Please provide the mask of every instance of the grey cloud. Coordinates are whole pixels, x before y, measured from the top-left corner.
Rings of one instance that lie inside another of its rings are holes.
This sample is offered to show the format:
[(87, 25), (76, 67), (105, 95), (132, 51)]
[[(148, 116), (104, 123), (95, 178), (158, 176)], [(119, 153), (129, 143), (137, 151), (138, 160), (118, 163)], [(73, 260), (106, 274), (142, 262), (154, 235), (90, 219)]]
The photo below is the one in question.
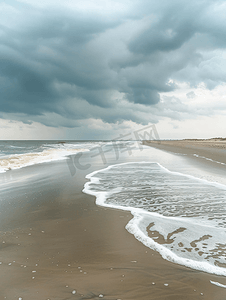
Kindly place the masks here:
[(194, 33), (194, 28), (189, 23), (183, 22), (180, 24), (174, 24), (173, 20), (168, 20), (164, 18), (155, 24), (150, 26), (150, 28), (146, 30), (136, 38), (130, 42), (129, 47), (130, 51), (136, 53), (140, 53), (148, 55), (157, 51), (167, 52), (175, 50), (179, 48), (186, 42), (191, 38)]
[(159, 102), (160, 98), (160, 97), (157, 91), (149, 89), (141, 88), (134, 88), (132, 89), (133, 91), (129, 94), (128, 95), (128, 100), (135, 103), (140, 103), (146, 105), (150, 105), (150, 100), (151, 102), (151, 104), (155, 104)]
[(149, 22), (149, 26), (132, 39), (128, 45), (130, 50), (135, 53), (141, 53), (145, 55), (149, 55), (155, 52), (169, 52), (177, 49), (190, 40), (190, 39), (198, 30), (197, 20), (203, 13), (211, 2), (212, 1), (188, 1), (190, 2), (173, 0), (174, 1), (162, 1), (158, 3), (154, 1), (150, 1), (148, 5), (150, 14)]
[[(226, 48), (226, 43), (224, 37), (226, 22), (222, 16), (218, 21), (218, 15), (223, 9), (218, 8), (222, 1), (161, 1), (161, 5), (155, 1), (143, 1), (139, 2), (130, 2), (130, 10), (119, 16), (115, 15), (109, 17), (87, 13), (81, 13), (58, 8), (33, 10), (32, 6), (16, 5), (18, 13), (13, 16), (15, 20), (9, 17), (10, 24), (6, 22), (1, 24), (0, 53), (0, 70), (1, 110), (6, 118), (8, 113), (13, 118), (23, 120), (27, 122), (38, 121), (49, 126), (79, 126), (79, 120), (90, 118), (101, 119), (105, 122), (113, 123), (128, 120), (143, 124), (150, 122), (149, 116), (152, 110), (157, 116), (168, 114), (173, 118), (173, 110), (184, 113), (187, 108), (180, 103), (165, 99), (163, 110), (156, 111), (155, 106), (160, 102), (160, 93), (172, 91), (177, 87), (175, 83), (169, 83), (169, 79), (174, 79), (189, 82), (193, 87), (203, 81), (211, 89), (221, 82), (225, 82), (225, 68), (219, 69), (222, 64), (220, 59), (212, 60), (214, 51), (219, 48)], [(120, 27), (130, 23), (134, 25), (125, 27), (124, 36), (120, 32)], [(47, 119), (51, 114), (59, 117)], [(157, 121), (152, 114), (152, 120)]]
[(168, 97), (170, 96), (163, 96), (161, 100), (155, 107), (155, 114), (161, 117), (165, 116), (175, 120), (181, 120), (189, 118), (190, 116), (195, 114), (194, 110), (189, 107), (189, 106), (185, 104), (178, 98), (174, 96)]

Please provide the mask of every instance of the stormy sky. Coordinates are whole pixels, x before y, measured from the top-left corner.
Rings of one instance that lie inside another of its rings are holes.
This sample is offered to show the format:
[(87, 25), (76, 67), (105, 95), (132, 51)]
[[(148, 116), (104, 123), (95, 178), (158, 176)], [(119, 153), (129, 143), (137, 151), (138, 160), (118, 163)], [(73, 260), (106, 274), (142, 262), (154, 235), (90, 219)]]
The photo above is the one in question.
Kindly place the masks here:
[(0, 139), (16, 138), (97, 139), (115, 138), (119, 133), (133, 130), (149, 124), (156, 124), (161, 138), (207, 137), (225, 135), (226, 93), (226, 1), (213, 0), (161, 0), (122, 0), (118, 1), (98, 0), (93, 1), (81, 0), (8, 0), (0, 3)]

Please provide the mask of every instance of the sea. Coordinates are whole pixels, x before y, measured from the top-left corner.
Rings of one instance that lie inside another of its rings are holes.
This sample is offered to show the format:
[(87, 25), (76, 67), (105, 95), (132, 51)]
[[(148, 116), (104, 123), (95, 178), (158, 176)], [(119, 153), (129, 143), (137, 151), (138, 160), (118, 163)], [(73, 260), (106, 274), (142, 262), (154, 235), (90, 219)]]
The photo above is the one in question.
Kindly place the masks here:
[[(82, 192), (95, 196), (97, 205), (131, 212), (132, 218), (126, 226), (126, 230), (147, 247), (157, 252), (168, 261), (211, 274), (226, 276), (226, 166), (222, 163), (203, 156), (168, 152), (143, 145), (141, 141), (48, 141), (0, 141), (0, 167), (1, 179), (5, 179), (4, 175), (14, 172), (19, 169), (26, 168), (36, 165), (43, 165), (56, 163), (64, 160), (68, 167), (68, 172), (73, 176), (81, 169), (87, 180)], [(212, 281), (213, 284), (226, 288), (223, 283)]]

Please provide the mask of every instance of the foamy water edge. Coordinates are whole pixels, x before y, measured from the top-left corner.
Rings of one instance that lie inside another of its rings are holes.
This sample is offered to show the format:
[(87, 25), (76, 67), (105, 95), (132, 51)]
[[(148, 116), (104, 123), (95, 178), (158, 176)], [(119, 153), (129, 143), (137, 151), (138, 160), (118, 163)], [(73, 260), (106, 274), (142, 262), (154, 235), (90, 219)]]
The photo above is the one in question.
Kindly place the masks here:
[(0, 161), (0, 173), (4, 173), (10, 170), (20, 169), (26, 167), (34, 165), (39, 164), (45, 163), (53, 161), (66, 160), (69, 155), (77, 154), (81, 152), (86, 152), (91, 150), (84, 148), (79, 148), (77, 149), (51, 149), (45, 150), (41, 152), (37, 152), (11, 155), (5, 158), (1, 158)]
[[(186, 266), (187, 267), (201, 271), (217, 275), (226, 276), (226, 269), (221, 267), (214, 266), (206, 262), (201, 262), (181, 257), (180, 257), (165, 247), (157, 243), (151, 238), (148, 235), (146, 228), (142, 223), (146, 216), (154, 216), (160, 218), (165, 218), (170, 219), (171, 217), (166, 217), (154, 212), (148, 212), (141, 208), (127, 207), (105, 203), (105, 201), (108, 197), (114, 193), (118, 193), (122, 189), (117, 188), (108, 192), (96, 192), (91, 190), (90, 187), (91, 184), (99, 184), (100, 182), (99, 178), (95, 175), (101, 172), (106, 171), (117, 166), (131, 164), (154, 163), (160, 166), (164, 170), (169, 173), (186, 177), (191, 178), (209, 185), (215, 186), (222, 189), (226, 190), (226, 186), (220, 183), (216, 182), (210, 182), (206, 180), (195, 177), (191, 175), (184, 174), (177, 172), (173, 172), (164, 167), (157, 162), (147, 162), (143, 161), (141, 162), (123, 163), (109, 166), (103, 169), (95, 171), (87, 175), (86, 178), (90, 180), (89, 182), (85, 183), (84, 187), (83, 192), (94, 196), (96, 197), (96, 204), (101, 206), (118, 209), (126, 211), (130, 211), (133, 217), (126, 226), (127, 231), (134, 235), (135, 238), (151, 249), (156, 251), (160, 253), (163, 258), (171, 262)], [(175, 221), (176, 218), (177, 217), (172, 217)], [(189, 222), (188, 218), (185, 219)]]

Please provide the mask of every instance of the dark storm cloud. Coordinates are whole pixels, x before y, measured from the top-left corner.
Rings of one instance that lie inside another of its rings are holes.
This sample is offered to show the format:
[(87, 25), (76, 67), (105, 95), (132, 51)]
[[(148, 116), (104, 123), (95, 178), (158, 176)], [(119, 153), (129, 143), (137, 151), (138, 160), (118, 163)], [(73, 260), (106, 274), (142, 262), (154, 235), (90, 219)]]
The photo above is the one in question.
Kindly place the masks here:
[[(63, 93), (56, 88), (57, 82), (73, 85), (78, 88), (74, 92), (75, 96), (85, 95), (85, 99), (101, 104), (102, 99), (96, 95), (98, 90), (102, 89), (104, 78), (99, 78), (94, 66), (89, 62), (89, 58), (83, 57), (83, 45), (91, 39), (93, 34), (97, 34), (113, 26), (111, 21), (107, 22), (89, 19), (82, 19), (81, 16), (62, 13), (58, 12), (49, 15), (44, 11), (42, 16), (35, 16), (35, 23), (27, 24), (28, 27), (10, 30), (9, 28), (2, 27), (1, 51), (0, 70), (2, 84), (1, 88), (2, 92), (2, 99), (1, 108), (3, 111), (33, 113), (38, 114), (44, 111), (57, 111), (58, 101), (62, 101), (67, 94), (70, 93), (70, 89), (64, 89)], [(90, 95), (93, 90), (93, 97)]]
[[(142, 32), (129, 43), (129, 48), (131, 52), (137, 53), (141, 53), (147, 55), (151, 54), (157, 51), (167, 52), (175, 50), (179, 48), (187, 41), (191, 38), (195, 31), (195, 19), (194, 12), (189, 11), (185, 10), (184, 12), (179, 8), (181, 8), (179, 4), (177, 8), (173, 6), (166, 11), (163, 11), (158, 14), (156, 19), (154, 18), (149, 27)], [(182, 1), (183, 6), (189, 6)], [(191, 5), (190, 9), (191, 11), (192, 7)]]
[[(226, 76), (221, 59), (211, 60), (216, 50), (225, 49), (226, 45), (225, 33), (226, 27), (225, 15), (226, 7), (223, 1), (171, 1), (161, 1), (161, 5), (154, 1), (130, 2), (130, 7), (119, 13), (115, 12), (105, 14), (95, 10), (90, 12), (88, 5), (86, 10), (71, 9), (57, 5), (35, 8), (30, 4), (9, 1), (9, 5), (1, 4), (0, 13), (5, 15), (1, 20), (0, 31), (0, 68), (1, 112), (14, 118), (26, 121), (34, 120), (52, 126), (77, 126), (77, 121), (92, 118), (98, 118), (111, 123), (129, 120), (139, 123), (147, 123), (151, 121), (149, 115), (153, 106), (159, 102), (161, 93), (172, 91), (176, 88), (176, 84), (169, 79), (184, 80), (194, 86), (204, 81), (209, 89), (225, 81)], [(56, 114), (60, 118), (46, 119), (48, 114)]]

